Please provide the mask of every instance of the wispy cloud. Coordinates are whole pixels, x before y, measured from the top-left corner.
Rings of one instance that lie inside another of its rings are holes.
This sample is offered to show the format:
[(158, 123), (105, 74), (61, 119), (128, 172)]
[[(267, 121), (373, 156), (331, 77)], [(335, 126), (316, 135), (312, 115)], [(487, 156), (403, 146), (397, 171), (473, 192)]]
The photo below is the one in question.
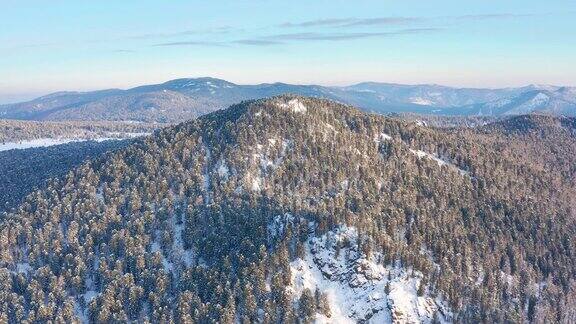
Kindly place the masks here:
[(397, 25), (420, 22), (426, 19), (423, 18), (414, 17), (380, 17), (376, 18), (369, 18), (365, 19), (353, 18), (329, 19), (323, 19), (313, 20), (295, 23), (296, 22), (288, 22), (278, 25), (281, 27), (287, 28), (296, 27), (343, 27), (356, 26), (379, 25)]
[(170, 42), (154, 44), (153, 46), (158, 47), (180, 46), (196, 46), (215, 47), (224, 47), (228, 46), (228, 43), (224, 42), (206, 41), (179, 41), (177, 42)]
[(444, 18), (459, 20), (502, 20), (520, 18), (532, 17), (540, 15), (547, 15), (543, 13), (541, 14), (518, 14), (504, 13), (502, 14), (485, 14), (473, 15), (451, 16)]
[(286, 22), (279, 25), (281, 27), (306, 27), (329, 26), (338, 26), (348, 24), (356, 20), (353, 18), (346, 18), (342, 19), (323, 19), (313, 20), (295, 23), (296, 22)]
[(237, 40), (232, 42), (232, 43), (244, 45), (259, 46), (270, 46), (282, 44), (282, 42), (272, 40), (260, 39), (243, 39), (241, 40)]
[(197, 29), (192, 29), (180, 31), (173, 32), (157, 33), (152, 33), (137, 35), (128, 36), (123, 39), (143, 39), (164, 38), (179, 37), (183, 36), (204, 35), (227, 34), (229, 33), (242, 31), (242, 29), (235, 28), (230, 26), (218, 26), (220, 27)]
[(135, 50), (119, 49), (115, 50), (114, 50), (111, 52), (118, 53), (122, 53), (124, 54), (133, 53), (137, 52)]
[(350, 27), (373, 26), (386, 26), (403, 25), (427, 23), (434, 23), (450, 21), (482, 20), (499, 19), (503, 20), (508, 19), (531, 17), (544, 14), (522, 14), (500, 13), (494, 14), (485, 14), (471, 15), (449, 16), (425, 17), (396, 17), (392, 16), (386, 17), (364, 18), (344, 18), (322, 19), (312, 20), (301, 22), (284, 22), (278, 26), (285, 28), (292, 28), (299, 27), (303, 28), (312, 27)]
[[(275, 34), (248, 38), (217, 41), (180, 41), (159, 43), (152, 46), (189, 46), (226, 47), (235, 45), (258, 46), (274, 46), (294, 42), (331, 41), (342, 41), (371, 38), (380, 38), (414, 34), (431, 33), (447, 29), (455, 23), (489, 20), (501, 20), (516, 19), (542, 15), (546, 13), (530, 14), (496, 13), (485, 14), (450, 16), (418, 17), (397, 17), (353, 18), (329, 18), (297, 22), (286, 22), (275, 27), (284, 28), (305, 28), (300, 32)], [(142, 37), (183, 36), (203, 35), (203, 33), (226, 33), (239, 30), (229, 27), (221, 27), (213, 29), (187, 31), (170, 34), (142, 35)], [(377, 31), (367, 31), (361, 27), (377, 27), (385, 25), (389, 29), (405, 27), (404, 29)], [(321, 27), (336, 28), (331, 32)], [(231, 37), (230, 33), (227, 38)]]
[(338, 33), (309, 32), (295, 33), (274, 34), (256, 38), (235, 40), (223, 42), (201, 41), (190, 41), (172, 42), (155, 44), (152, 46), (198, 46), (221, 47), (225, 47), (233, 45), (266, 46), (282, 45), (291, 42), (330, 41), (341, 41), (361, 39), (372, 38), (380, 38), (397, 36), (402, 35), (417, 34), (434, 32), (442, 30), (441, 28), (412, 28), (410, 29), (402, 29), (394, 31), (384, 32), (360, 32)]
[(14, 50), (27, 49), (31, 49), (56, 46), (59, 44), (55, 43), (29, 43), (31, 44), (26, 44), (14, 46), (10, 46), (3, 48), (0, 47), (0, 49), (7, 50)]
[(421, 33), (433, 32), (441, 30), (440, 28), (414, 28), (410, 29), (403, 29), (395, 31), (385, 32), (364, 32), (342, 33), (326, 33), (312, 32), (298, 33), (280, 34), (267, 36), (268, 39), (282, 40), (287, 41), (339, 41), (359, 39), (369, 38), (388, 37), (400, 35), (416, 34)]
[(425, 22), (426, 20), (425, 18), (415, 17), (382, 17), (378, 18), (358, 19), (347, 24), (343, 25), (343, 27), (358, 26), (362, 26), (385, 25), (396, 25), (411, 24)]

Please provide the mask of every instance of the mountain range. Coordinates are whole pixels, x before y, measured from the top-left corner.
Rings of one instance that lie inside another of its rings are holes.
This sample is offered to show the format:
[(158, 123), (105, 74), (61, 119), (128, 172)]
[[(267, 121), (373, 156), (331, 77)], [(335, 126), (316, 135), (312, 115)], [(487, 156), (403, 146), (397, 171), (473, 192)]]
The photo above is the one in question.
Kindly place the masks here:
[(477, 128), (443, 129), (365, 112), (333, 101), (285, 94), (271, 98), (247, 101), (158, 131), (72, 167), (27, 196), (18, 206), (0, 216), (0, 322), (27, 322), (298, 323), (573, 323), (576, 319), (576, 198), (576, 122), (574, 118), (533, 115), (516, 116)]
[(489, 89), (455, 88), (437, 85), (405, 85), (369, 82), (343, 87), (330, 87), (314, 85), (296, 85), (281, 83), (250, 85), (240, 85), (214, 78), (197, 78), (193, 79), (177, 79), (160, 84), (148, 85), (125, 90), (113, 89), (89, 92), (58, 92), (26, 102), (0, 106), (0, 118), (11, 119), (50, 120), (130, 120), (148, 122), (179, 122), (227, 107), (232, 104), (245, 100), (264, 98), (287, 93), (334, 100), (339, 102), (356, 106), (366, 111), (380, 113), (410, 113), (444, 115), (479, 115), (498, 116), (537, 113), (572, 116), (576, 115), (576, 88), (541, 85), (533, 85), (517, 88)]

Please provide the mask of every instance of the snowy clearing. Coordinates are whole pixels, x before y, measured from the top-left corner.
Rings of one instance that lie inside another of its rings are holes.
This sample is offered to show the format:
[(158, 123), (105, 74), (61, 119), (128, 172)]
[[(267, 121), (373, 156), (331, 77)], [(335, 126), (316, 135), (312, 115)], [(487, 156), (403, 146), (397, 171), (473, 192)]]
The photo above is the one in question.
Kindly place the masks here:
[(410, 149), (411, 152), (419, 158), (426, 158), (436, 162), (440, 167), (445, 166), (449, 167), (449, 168), (459, 172), (461, 175), (465, 176), (469, 176), (469, 172), (460, 168), (454, 164), (449, 162), (434, 155), (421, 150), (416, 150)]
[(122, 133), (116, 132), (108, 134), (112, 137), (104, 137), (88, 139), (84, 138), (43, 138), (13, 142), (0, 143), (0, 151), (5, 151), (15, 149), (25, 149), (41, 147), (46, 147), (65, 144), (69, 143), (76, 142), (92, 141), (101, 142), (109, 140), (121, 140), (133, 138), (150, 135), (152, 133)]
[(44, 138), (40, 138), (42, 139), (37, 139), (25, 141), (15, 142), (9, 142), (0, 144), (0, 151), (5, 151), (15, 149), (25, 149), (39, 147), (45, 147), (64, 144), (72, 142), (77, 142), (83, 140), (75, 139), (60, 139)]
[(286, 102), (282, 102), (278, 104), (280, 108), (288, 109), (294, 112), (301, 113), (303, 113), (307, 111), (307, 107), (298, 99), (293, 99)]

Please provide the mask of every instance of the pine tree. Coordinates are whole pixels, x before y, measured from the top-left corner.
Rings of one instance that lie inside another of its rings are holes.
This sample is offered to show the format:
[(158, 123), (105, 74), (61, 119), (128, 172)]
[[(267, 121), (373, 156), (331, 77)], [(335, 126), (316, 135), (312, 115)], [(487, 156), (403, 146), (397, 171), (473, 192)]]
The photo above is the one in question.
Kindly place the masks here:
[(315, 315), (317, 307), (314, 297), (311, 291), (306, 287), (302, 292), (298, 302), (299, 308), (299, 315), (302, 320), (306, 323), (311, 323)]

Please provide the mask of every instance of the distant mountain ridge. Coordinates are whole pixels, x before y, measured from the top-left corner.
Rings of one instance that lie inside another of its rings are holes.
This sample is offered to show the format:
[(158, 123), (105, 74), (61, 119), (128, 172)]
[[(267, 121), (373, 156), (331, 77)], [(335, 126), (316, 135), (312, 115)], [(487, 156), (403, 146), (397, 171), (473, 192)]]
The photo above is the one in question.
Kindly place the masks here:
[[(37, 154), (22, 153), (17, 161), (8, 156), (4, 165), (7, 182), (36, 172), (40, 190), (31, 193), (11, 211), (0, 215), (0, 323), (40, 322), (95, 323), (125, 322), (230, 323), (575, 323), (576, 281), (576, 215), (574, 211), (576, 192), (576, 119), (534, 115), (518, 116), (478, 128), (442, 129), (364, 112), (332, 101), (298, 96), (282, 96), (246, 102), (167, 128), (78, 165), (75, 158), (67, 171), (61, 169), (59, 148), (37, 150)], [(45, 175), (55, 173), (56, 179), (45, 183)], [(9, 203), (22, 199), (8, 192)]]
[(384, 113), (411, 113), (445, 115), (482, 115), (495, 116), (537, 113), (571, 116), (576, 116), (576, 88), (544, 85), (530, 85), (525, 87), (493, 89), (457, 88), (438, 85), (408, 85), (368, 82), (342, 87), (330, 87), (315, 85), (297, 85), (281, 83), (250, 85), (240, 85), (219, 79), (205, 77), (177, 79), (158, 84), (140, 86), (126, 90), (111, 89), (89, 92), (59, 92), (21, 103), (0, 105), (0, 118), (34, 120), (131, 120), (149, 122), (176, 122), (196, 117), (228, 106), (244, 100), (257, 99), (289, 93), (299, 95), (329, 99), (359, 107), (369, 112)]

